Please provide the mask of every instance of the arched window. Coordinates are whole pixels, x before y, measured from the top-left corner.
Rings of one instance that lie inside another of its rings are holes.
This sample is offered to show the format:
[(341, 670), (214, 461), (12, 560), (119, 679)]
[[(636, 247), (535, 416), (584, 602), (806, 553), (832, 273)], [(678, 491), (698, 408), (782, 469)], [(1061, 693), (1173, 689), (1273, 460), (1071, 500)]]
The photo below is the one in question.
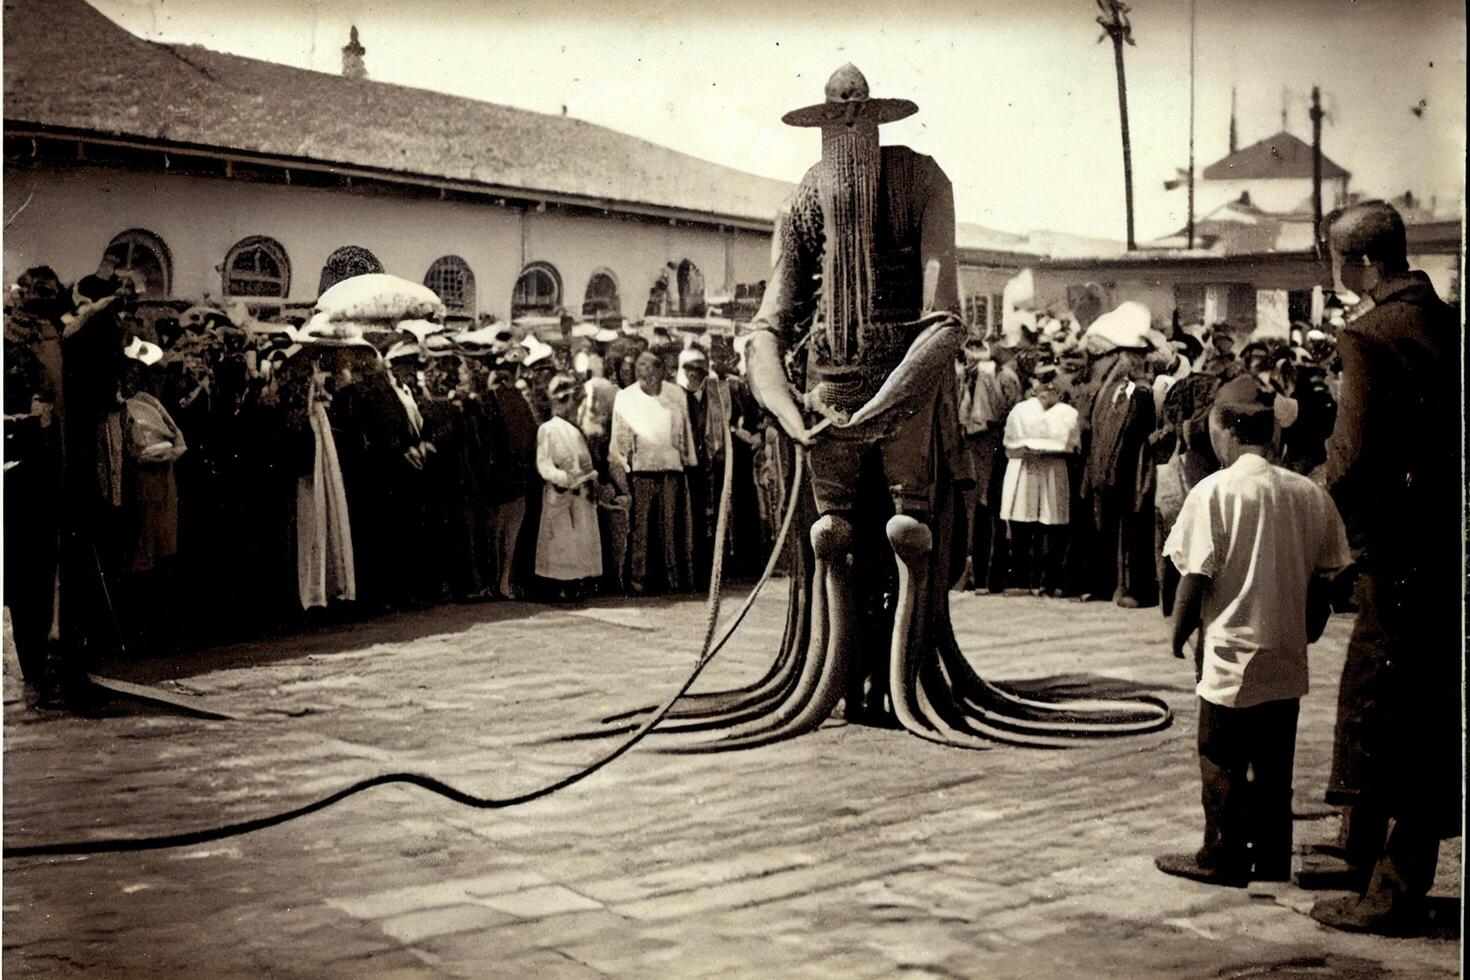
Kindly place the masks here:
[(382, 264), (370, 250), (359, 246), (343, 246), (330, 254), (322, 270), (318, 291), (319, 295), (334, 285), (346, 279), (365, 274), (384, 272)]
[(171, 295), (171, 257), (166, 245), (157, 235), (142, 229), (133, 229), (122, 232), (111, 240), (104, 253), (102, 266), (110, 266), (116, 274), (131, 274), (137, 281), (140, 296), (149, 299), (161, 299)]
[(223, 291), (226, 296), (251, 298), (258, 297), (283, 299), (289, 294), (290, 276), (290, 265), (284, 248), (273, 239), (262, 236), (251, 236), (237, 243), (227, 253), (223, 271)]
[(517, 281), (513, 293), (511, 314), (513, 318), (525, 316), (553, 315), (560, 309), (562, 292), (560, 276), (554, 267), (545, 262), (536, 262), (525, 267)]
[(610, 271), (600, 270), (593, 273), (588, 282), (583, 303), (582, 314), (600, 321), (607, 318), (615, 319), (621, 317), (621, 304), (617, 282)]
[(443, 303), (450, 314), (457, 314), (474, 317), (476, 309), (475, 281), (473, 273), (464, 259), (456, 255), (449, 255), (440, 258), (430, 265), (424, 279), (424, 285), (433, 290)]
[(696, 265), (685, 258), (677, 267), (676, 281), (678, 290), (677, 309), (679, 315), (699, 317), (704, 315), (706, 310), (704, 277)]

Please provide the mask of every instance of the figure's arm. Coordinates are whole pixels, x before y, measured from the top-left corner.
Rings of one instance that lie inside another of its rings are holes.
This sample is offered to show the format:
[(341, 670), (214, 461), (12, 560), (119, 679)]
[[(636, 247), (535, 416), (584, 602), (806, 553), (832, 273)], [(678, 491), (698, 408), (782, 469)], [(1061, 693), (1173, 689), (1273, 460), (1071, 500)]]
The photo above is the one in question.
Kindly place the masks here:
[(618, 469), (624, 472), (631, 470), (630, 462), (633, 451), (633, 434), (622, 413), (615, 403), (612, 420), (608, 451), (610, 464), (615, 463)]
[(544, 425), (538, 431), (536, 449), (536, 468), (542, 479), (553, 486), (563, 490), (570, 489), (574, 482), (573, 475), (569, 472), (557, 465), (553, 450), (553, 438)]
[(952, 184), (936, 164), (932, 169), (930, 180), (930, 193), (922, 216), (920, 249), (923, 269), (923, 312), (949, 311), (959, 313), (960, 307), (957, 272), (955, 230), (955, 214)]
[(745, 348), (748, 384), (756, 401), (773, 415), (791, 438), (804, 445), (810, 444), (811, 437), (783, 366), (780, 336), (801, 318), (808, 305), (800, 295), (802, 262), (799, 253), (799, 242), (791, 212), (787, 210), (778, 216), (772, 250), (772, 269), (760, 307), (752, 323), (754, 329)]
[[(1175, 609), (1171, 638), (1171, 651), (1176, 658), (1184, 659), (1184, 648), (1187, 642), (1202, 626), (1202, 603), (1212, 583), (1211, 577), (1199, 574), (1187, 574), (1182, 577), (1176, 594)], [(1197, 642), (1194, 653), (1196, 676), (1197, 681), (1202, 675), (1203, 644)]]
[(1359, 523), (1364, 503), (1362, 486), (1369, 478), (1362, 456), (1368, 425), (1373, 413), (1369, 404), (1376, 395), (1368, 342), (1352, 329), (1342, 331), (1337, 348), (1342, 363), (1341, 394), (1333, 430), (1327, 442), (1326, 485), (1337, 505), (1350, 524)]

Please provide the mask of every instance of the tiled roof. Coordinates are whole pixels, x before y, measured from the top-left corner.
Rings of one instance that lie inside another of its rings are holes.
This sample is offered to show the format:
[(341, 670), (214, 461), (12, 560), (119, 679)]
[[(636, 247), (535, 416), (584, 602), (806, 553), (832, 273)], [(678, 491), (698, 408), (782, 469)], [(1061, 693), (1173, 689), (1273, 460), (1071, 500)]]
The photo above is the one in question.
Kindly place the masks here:
[[(1229, 155), (1204, 169), (1203, 180), (1251, 180), (1281, 178), (1311, 178), (1313, 174), (1313, 151), (1310, 145), (1288, 132), (1283, 131)], [(1322, 174), (1324, 179), (1345, 178), (1350, 173), (1323, 155)]]
[(732, 169), (587, 122), (382, 82), (359, 80), (186, 46), (159, 45), (134, 36), (80, 0), (4, 0), (4, 116), (7, 124), (42, 125), (152, 141), (159, 140), (516, 189), (532, 193), (646, 206), (763, 222), (770, 221), (794, 185)]

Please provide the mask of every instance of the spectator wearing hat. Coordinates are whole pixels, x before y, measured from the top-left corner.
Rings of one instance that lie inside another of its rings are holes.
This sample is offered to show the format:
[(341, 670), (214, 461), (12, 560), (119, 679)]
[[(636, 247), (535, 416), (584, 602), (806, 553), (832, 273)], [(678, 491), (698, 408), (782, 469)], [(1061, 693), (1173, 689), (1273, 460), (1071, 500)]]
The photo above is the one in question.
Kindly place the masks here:
[(579, 599), (587, 582), (600, 576), (603, 570), (596, 499), (597, 475), (585, 438), (574, 423), (579, 407), (581, 384), (569, 374), (559, 374), (548, 384), (548, 397), (554, 416), (538, 428), (536, 459), (538, 473), (544, 482), (537, 540), (535, 574), (567, 599)]
[(120, 392), (126, 403), (125, 448), (127, 461), (125, 494), (128, 516), (126, 545), (127, 587), (120, 593), (127, 598), (120, 613), (134, 644), (154, 648), (167, 641), (153, 626), (165, 628), (176, 620), (176, 611), (167, 607), (172, 585), (166, 578), (178, 549), (178, 521), (179, 499), (173, 465), (188, 449), (182, 432), (158, 398), (147, 389), (149, 370), (163, 358), (161, 348), (135, 338), (125, 351), (129, 361), (122, 374)]
[(1080, 445), (1079, 412), (1061, 401), (1056, 384), (1057, 370), (1053, 365), (1039, 366), (1033, 375), (1031, 397), (1017, 404), (1006, 419), (1003, 443), (1008, 460), (999, 507), (999, 517), (1005, 521), (1011, 537), (1012, 584), (1039, 594), (1062, 595), (1066, 529), (1069, 521), (1070, 488), (1066, 458), (1077, 453)]
[(1199, 708), (1198, 742), (1205, 821), (1203, 846), (1194, 854), (1162, 854), (1154, 863), (1163, 872), (1208, 883), (1241, 887), (1251, 880), (1285, 880), (1290, 873), (1292, 768), (1299, 700), (1308, 690), (1307, 646), (1321, 635), (1330, 611), (1330, 577), (1352, 563), (1343, 523), (1330, 497), (1310, 480), (1268, 462), (1265, 455), (1275, 424), (1273, 409), (1250, 386), (1229, 386), (1217, 396), (1209, 417), (1210, 440), (1224, 468), (1202, 479), (1188, 494), (1164, 548), (1182, 576), (1174, 618), (1172, 652), (1183, 659), (1186, 642), (1198, 632), (1194, 652)]
[(686, 397), (682, 391), (665, 383), (663, 362), (656, 353), (648, 350), (637, 356), (638, 384), (621, 390), (615, 402), (609, 455), (629, 474), (632, 503), (628, 585), (631, 592), (641, 594), (661, 584), (676, 592), (687, 588), (692, 580), (693, 529), (684, 470), (696, 464), (695, 436), (688, 420)]
[(1119, 352), (1092, 402), (1089, 452), (1083, 478), (1083, 493), (1090, 501), (1096, 536), (1094, 553), (1088, 556), (1089, 582), (1083, 597), (1109, 599), (1128, 609), (1152, 604), (1157, 599), (1153, 554), (1154, 542), (1152, 484), (1144, 470), (1154, 464), (1146, 446), (1154, 428), (1154, 405), (1146, 358), (1142, 350), (1126, 349)]
[(712, 542), (725, 459), (725, 438), (731, 424), (732, 407), (728, 384), (710, 375), (707, 355), (697, 347), (690, 347), (679, 353), (677, 383), (687, 394), (689, 418), (697, 463), (686, 472), (690, 493), (692, 515), (695, 527), (694, 586), (704, 588), (712, 555)]
[(1007, 458), (1001, 446), (1007, 419), (1022, 396), (1023, 387), (1015, 365), (1015, 350), (999, 344), (989, 345), (978, 339), (966, 344), (966, 365), (960, 403), (961, 421), (975, 476), (974, 505), (969, 547), (972, 584), (976, 591), (1000, 592), (1004, 589), (1009, 563), (1009, 550), (1005, 525), (1000, 515), (1001, 489), (1005, 478)]

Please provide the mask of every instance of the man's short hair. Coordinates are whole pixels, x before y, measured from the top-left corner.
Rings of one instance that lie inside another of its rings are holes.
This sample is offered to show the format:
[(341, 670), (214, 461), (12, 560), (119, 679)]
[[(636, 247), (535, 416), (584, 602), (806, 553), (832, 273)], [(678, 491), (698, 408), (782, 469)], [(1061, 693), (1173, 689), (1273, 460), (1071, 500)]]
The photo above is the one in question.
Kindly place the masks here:
[(1212, 415), (1219, 426), (1230, 433), (1243, 445), (1266, 446), (1271, 442), (1274, 434), (1275, 414), (1268, 406), (1239, 403), (1223, 403), (1214, 405)]
[(1329, 247), (1346, 258), (1355, 260), (1365, 257), (1370, 261), (1381, 265), (1389, 272), (1402, 272), (1408, 269), (1405, 225), (1399, 212), (1389, 203), (1378, 199), (1350, 205), (1333, 211), (1324, 220), (1324, 239)]
[(1261, 389), (1254, 379), (1248, 376), (1241, 376), (1221, 386), (1215, 394), (1209, 415), (1220, 427), (1229, 432), (1243, 445), (1264, 446), (1271, 442), (1275, 429), (1275, 415), (1270, 395)]

